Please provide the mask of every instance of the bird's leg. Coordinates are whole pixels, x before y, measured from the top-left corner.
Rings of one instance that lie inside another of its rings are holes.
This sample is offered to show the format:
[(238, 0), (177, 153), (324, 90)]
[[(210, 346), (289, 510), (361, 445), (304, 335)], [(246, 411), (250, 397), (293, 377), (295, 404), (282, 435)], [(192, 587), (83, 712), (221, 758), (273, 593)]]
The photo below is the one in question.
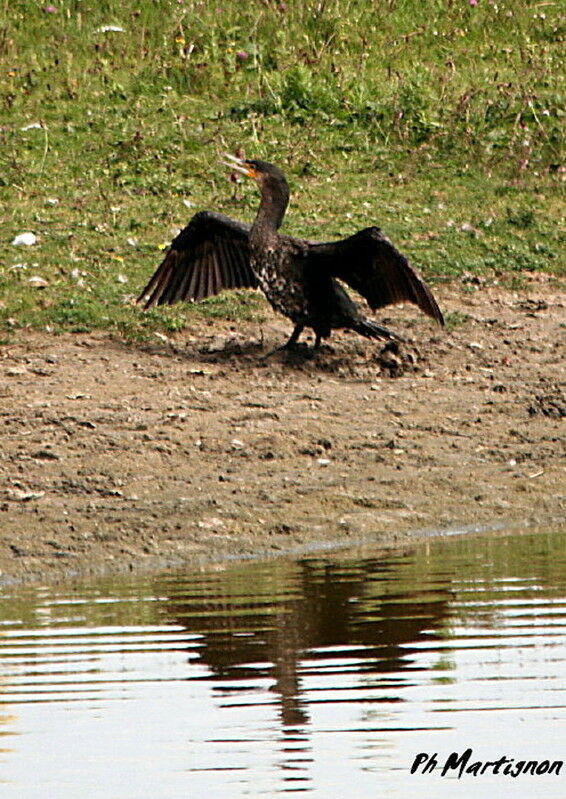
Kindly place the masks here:
[(281, 351), (290, 350), (294, 349), (303, 330), (305, 326), (301, 324), (297, 324), (294, 329), (290, 337), (286, 343), (280, 346), (269, 352), (263, 357), (267, 358), (276, 353)]
[(301, 334), (304, 328), (304, 324), (297, 324), (294, 329), (290, 337), (286, 343), (279, 348), (281, 350), (288, 349), (292, 349), (296, 345)]
[(316, 353), (319, 349), (321, 345), (322, 337), (322, 336), (319, 332), (315, 332), (315, 341), (313, 347), (313, 353)]

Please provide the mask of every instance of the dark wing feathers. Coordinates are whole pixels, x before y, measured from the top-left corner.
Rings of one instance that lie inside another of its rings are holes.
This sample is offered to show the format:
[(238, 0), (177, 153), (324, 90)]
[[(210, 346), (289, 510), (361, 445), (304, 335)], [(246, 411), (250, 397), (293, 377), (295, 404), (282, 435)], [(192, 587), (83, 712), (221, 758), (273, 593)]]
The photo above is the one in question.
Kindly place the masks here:
[[(250, 266), (249, 225), (235, 221), (225, 215), (204, 211), (195, 215), (184, 230), (176, 237), (162, 262), (138, 298), (148, 308), (155, 305), (172, 304), (182, 300), (199, 301), (227, 289), (258, 287), (257, 279)], [(373, 310), (391, 304), (411, 302), (442, 325), (444, 321), (440, 310), (429, 288), (408, 261), (376, 227), (369, 227), (343, 240), (329, 243), (318, 243), (283, 237), (287, 241), (300, 245), (302, 256), (307, 258), (306, 269), (317, 284), (317, 275), (332, 276), (342, 280), (364, 297)]]
[(250, 226), (220, 214), (204, 211), (195, 215), (184, 230), (175, 238), (163, 261), (139, 296), (137, 302), (144, 302), (145, 309), (155, 305), (172, 304), (181, 300), (198, 301), (216, 294), (225, 289), (258, 287), (257, 280), (250, 266), (249, 239)]
[(311, 264), (314, 269), (323, 269), (346, 283), (364, 297), (373, 310), (392, 304), (407, 302), (415, 304), (425, 313), (442, 325), (444, 324), (443, 316), (430, 290), (410, 263), (376, 227), (369, 227), (346, 239), (326, 244), (312, 244), (310, 248)]

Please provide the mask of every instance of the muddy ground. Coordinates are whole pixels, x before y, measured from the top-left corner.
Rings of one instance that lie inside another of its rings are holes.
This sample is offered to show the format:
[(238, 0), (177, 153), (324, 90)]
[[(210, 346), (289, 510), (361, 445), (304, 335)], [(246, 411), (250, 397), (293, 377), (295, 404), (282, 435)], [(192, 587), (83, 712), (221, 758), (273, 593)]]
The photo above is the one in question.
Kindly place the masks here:
[(459, 314), (457, 327), (441, 333), (413, 308), (391, 308), (380, 318), (410, 340), (396, 352), (350, 333), (336, 334), (317, 360), (280, 355), (264, 360), (259, 356), (285, 339), (291, 329), (285, 320), (266, 311), (267, 321), (236, 327), (218, 321), (201, 323), (169, 341), (157, 338), (152, 346), (124, 343), (102, 335), (82, 334), (59, 336), (22, 331), (1, 348), (0, 579), (58, 579), (62, 576), (174, 564), (308, 547), (324, 541), (398, 543), (428, 530), (490, 525), (564, 525), (564, 340), (566, 295), (554, 280), (535, 274), (520, 293), (474, 282), (436, 288), (443, 310)]

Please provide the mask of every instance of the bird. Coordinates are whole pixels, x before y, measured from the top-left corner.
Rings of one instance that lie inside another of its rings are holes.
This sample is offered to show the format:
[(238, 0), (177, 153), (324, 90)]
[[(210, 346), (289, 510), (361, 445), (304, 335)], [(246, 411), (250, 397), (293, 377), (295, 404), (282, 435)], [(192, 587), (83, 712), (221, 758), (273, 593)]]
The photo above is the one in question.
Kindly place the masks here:
[(144, 308), (186, 301), (197, 302), (226, 290), (240, 288), (261, 289), (274, 310), (289, 318), (294, 326), (289, 340), (272, 352), (297, 349), (299, 338), (305, 328), (311, 328), (315, 336), (312, 354), (319, 350), (322, 340), (329, 338), (333, 329), (350, 329), (367, 338), (405, 341), (403, 337), (369, 319), (351, 298), (342, 284), (346, 284), (362, 296), (373, 311), (391, 304), (410, 302), (442, 326), (444, 322), (442, 313), (430, 289), (404, 255), (400, 253), (378, 227), (370, 226), (346, 238), (330, 242), (316, 242), (279, 233), (291, 197), (285, 174), (276, 166), (263, 160), (247, 159), (226, 154), (223, 165), (256, 181), (262, 198), (254, 222), (250, 225), (213, 211), (198, 211), (173, 241), (163, 260), (137, 299)]

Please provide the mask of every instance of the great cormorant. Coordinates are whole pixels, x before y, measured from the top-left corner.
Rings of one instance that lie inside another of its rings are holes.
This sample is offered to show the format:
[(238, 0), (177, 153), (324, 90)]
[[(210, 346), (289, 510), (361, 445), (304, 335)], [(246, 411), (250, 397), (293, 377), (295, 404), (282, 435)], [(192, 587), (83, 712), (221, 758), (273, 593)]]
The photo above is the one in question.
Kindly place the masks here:
[(370, 338), (402, 338), (364, 315), (339, 282), (343, 281), (364, 297), (372, 310), (396, 303), (411, 302), (443, 326), (443, 316), (429, 288), (408, 261), (377, 227), (368, 227), (347, 238), (329, 243), (319, 243), (280, 234), (279, 230), (289, 201), (289, 188), (283, 172), (269, 162), (228, 157), (231, 162), (225, 165), (256, 180), (262, 195), (257, 217), (251, 226), (215, 212), (201, 211), (192, 218), (187, 226), (174, 240), (164, 259), (138, 298), (146, 309), (155, 305), (172, 304), (182, 300), (199, 301), (227, 289), (260, 287), (274, 309), (291, 319), (295, 326), (291, 336), (281, 349), (294, 348), (305, 326), (312, 328), (315, 334), (315, 351), (333, 329), (348, 328)]

